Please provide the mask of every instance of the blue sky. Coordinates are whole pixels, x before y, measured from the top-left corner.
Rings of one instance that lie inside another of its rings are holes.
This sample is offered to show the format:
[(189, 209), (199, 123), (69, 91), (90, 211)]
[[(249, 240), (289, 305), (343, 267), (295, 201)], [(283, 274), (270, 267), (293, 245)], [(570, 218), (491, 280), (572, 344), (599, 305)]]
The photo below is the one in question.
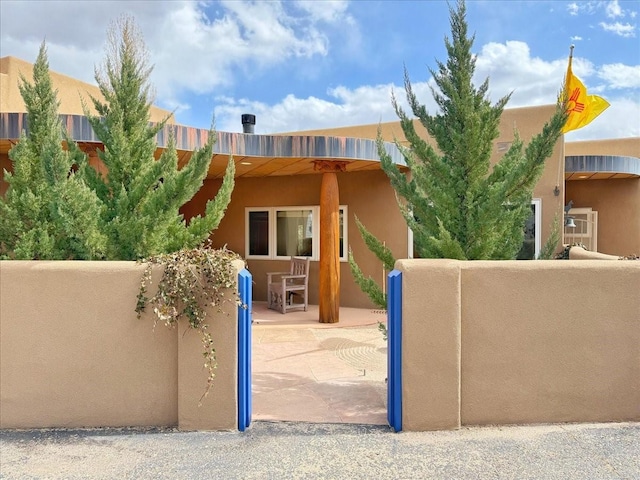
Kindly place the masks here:
[[(429, 90), (430, 68), (436, 68), (436, 60), (446, 61), (444, 37), (449, 34), (448, 5), (441, 0), (231, 1), (200, 2), (182, 1), (25, 1), (1, 0), (0, 5), (0, 56), (12, 55), (33, 62), (42, 39), (47, 39), (50, 69), (93, 83), (94, 67), (102, 62), (108, 24), (123, 13), (132, 14), (141, 30), (154, 68), (151, 79), (156, 91), (156, 105), (173, 110), (179, 123), (206, 128), (214, 115), (218, 130), (241, 131), (240, 114), (253, 112), (257, 117), (256, 133), (284, 132), (396, 120), (390, 101), (391, 90), (402, 99), (403, 68), (406, 64), (415, 92), (432, 113), (436, 110)], [(590, 125), (567, 135), (568, 140), (640, 136), (640, 0), (588, 1), (535, 1), (467, 0), (467, 18), (470, 32), (475, 32), (476, 85), (489, 76), (491, 99), (513, 92), (508, 108), (553, 103), (562, 84), (571, 43), (575, 45), (573, 69), (591, 92), (605, 97), (612, 106)]]

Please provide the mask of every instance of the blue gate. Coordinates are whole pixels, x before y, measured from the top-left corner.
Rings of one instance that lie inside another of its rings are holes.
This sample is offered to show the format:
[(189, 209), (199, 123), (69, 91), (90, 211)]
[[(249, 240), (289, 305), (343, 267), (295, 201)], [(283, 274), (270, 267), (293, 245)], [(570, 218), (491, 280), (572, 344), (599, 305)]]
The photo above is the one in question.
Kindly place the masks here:
[(388, 356), (387, 374), (388, 382), (387, 388), (388, 392), (387, 405), (389, 425), (397, 432), (402, 431), (402, 382), (401, 371), (402, 323), (402, 273), (396, 269), (388, 273), (387, 288), (388, 295), (387, 300)]
[(251, 393), (252, 389), (251, 380), (251, 352), (252, 338), (251, 334), (252, 312), (252, 276), (248, 270), (244, 269), (238, 273), (238, 288), (240, 299), (244, 306), (238, 306), (238, 389), (238, 430), (243, 431), (250, 426), (251, 420), (252, 408)]

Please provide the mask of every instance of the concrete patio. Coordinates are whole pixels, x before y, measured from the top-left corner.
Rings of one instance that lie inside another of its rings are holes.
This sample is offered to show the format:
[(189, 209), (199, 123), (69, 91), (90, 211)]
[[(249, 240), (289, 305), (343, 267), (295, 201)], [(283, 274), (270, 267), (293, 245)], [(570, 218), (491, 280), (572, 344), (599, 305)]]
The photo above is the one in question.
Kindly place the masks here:
[(253, 420), (288, 421), (300, 421), (316, 423), (345, 423), (387, 425), (386, 410), (387, 345), (378, 327), (378, 322), (386, 323), (386, 312), (369, 309), (341, 308), (339, 324), (322, 324), (318, 322), (318, 306), (312, 304), (307, 312), (295, 311), (284, 314), (268, 309), (265, 302), (253, 302), (253, 393)]

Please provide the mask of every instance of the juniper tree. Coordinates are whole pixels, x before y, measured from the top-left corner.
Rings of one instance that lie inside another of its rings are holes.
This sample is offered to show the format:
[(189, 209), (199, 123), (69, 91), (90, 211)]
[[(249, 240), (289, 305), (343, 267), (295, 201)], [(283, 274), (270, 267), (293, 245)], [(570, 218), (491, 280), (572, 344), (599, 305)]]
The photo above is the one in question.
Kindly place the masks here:
[(96, 153), (108, 172), (103, 176), (87, 164), (82, 165), (82, 173), (105, 207), (101, 218), (107, 239), (107, 257), (111, 259), (136, 259), (159, 253), (168, 253), (184, 248), (193, 248), (203, 243), (218, 225), (230, 200), (234, 182), (234, 162), (229, 160), (221, 188), (215, 198), (207, 202), (204, 216), (193, 217), (188, 224), (178, 210), (202, 187), (211, 161), (215, 134), (211, 129), (205, 146), (193, 152), (189, 162), (178, 170), (178, 159), (174, 138), (170, 136), (168, 143), (158, 159), (154, 156), (157, 147), (156, 134), (166, 126), (169, 116), (155, 124), (150, 124), (151, 91), (148, 80), (152, 69), (148, 64), (146, 47), (132, 17), (121, 17), (108, 31), (107, 54), (102, 68), (96, 68), (95, 77), (103, 99), (90, 97), (97, 114), (92, 116), (85, 105), (85, 113), (97, 137), (105, 147)]
[[(365, 276), (355, 260), (352, 250), (349, 249), (348, 256), (348, 260), (352, 274), (356, 283), (364, 293), (366, 293), (375, 305), (380, 308), (386, 309), (387, 303), (386, 295), (373, 278)], [(368, 249), (375, 254), (377, 258), (381, 261), (385, 270), (390, 271), (394, 268), (395, 259), (390, 249), (384, 245), (381, 241), (368, 231), (356, 215), (355, 221), (361, 235)]]
[(105, 238), (99, 230), (100, 204), (96, 196), (73, 171), (74, 164), (80, 161), (79, 155), (84, 155), (78, 149), (64, 150), (62, 143), (63, 137), (73, 148), (73, 142), (66, 136), (59, 119), (57, 93), (53, 89), (50, 77), (46, 47), (43, 42), (33, 68), (33, 84), (21, 74), (19, 87), (27, 112), (27, 131), (22, 133), (20, 140), (9, 152), (14, 173), (3, 172), (9, 187), (4, 198), (0, 197), (0, 255), (8, 258), (25, 259), (90, 259), (102, 257), (105, 245)]
[(476, 60), (472, 52), (474, 37), (467, 34), (466, 4), (461, 0), (455, 9), (450, 7), (451, 38), (444, 38), (448, 57), (446, 63), (437, 61), (437, 70), (429, 69), (436, 86), (430, 89), (440, 112), (431, 115), (414, 93), (406, 68), (404, 78), (406, 96), (411, 112), (426, 129), (431, 139), (420, 138), (411, 118), (392, 96), (392, 102), (409, 147), (399, 146), (411, 174), (409, 178), (394, 165), (378, 134), (378, 151), (382, 166), (397, 194), (400, 210), (409, 228), (413, 231), (414, 247), (417, 255), (424, 258), (483, 259), (514, 259), (523, 242), (524, 224), (531, 213), (530, 206), (534, 188), (543, 171), (545, 163), (560, 136), (566, 117), (563, 101), (559, 99), (555, 113), (526, 146), (516, 131), (510, 148), (492, 169), (490, 161), (494, 140), (498, 137), (500, 117), (509, 99), (510, 94), (492, 104), (488, 96), (489, 82), (487, 78), (477, 89), (472, 82)]

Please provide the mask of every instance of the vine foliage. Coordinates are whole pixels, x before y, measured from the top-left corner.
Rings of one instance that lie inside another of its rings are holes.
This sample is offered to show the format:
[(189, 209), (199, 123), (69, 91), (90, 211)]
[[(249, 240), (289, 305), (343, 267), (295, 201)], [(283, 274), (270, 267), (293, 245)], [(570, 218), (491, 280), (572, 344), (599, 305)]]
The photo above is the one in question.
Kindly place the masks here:
[[(222, 312), (224, 302), (232, 302), (245, 308), (240, 299), (236, 287), (235, 270), (231, 261), (242, 259), (239, 255), (225, 248), (213, 249), (208, 245), (192, 249), (185, 249), (172, 253), (156, 255), (138, 262), (146, 264), (140, 285), (137, 301), (136, 311), (140, 319), (149, 304), (155, 316), (154, 327), (160, 321), (170, 328), (176, 328), (180, 319), (186, 319), (190, 328), (199, 332), (203, 346), (204, 367), (208, 372), (206, 389), (200, 401), (207, 396), (212, 386), (217, 365), (215, 345), (206, 320), (208, 307), (214, 307), (218, 312)], [(155, 265), (160, 265), (165, 268), (154, 295), (149, 298), (147, 294), (152, 282), (152, 273)]]

